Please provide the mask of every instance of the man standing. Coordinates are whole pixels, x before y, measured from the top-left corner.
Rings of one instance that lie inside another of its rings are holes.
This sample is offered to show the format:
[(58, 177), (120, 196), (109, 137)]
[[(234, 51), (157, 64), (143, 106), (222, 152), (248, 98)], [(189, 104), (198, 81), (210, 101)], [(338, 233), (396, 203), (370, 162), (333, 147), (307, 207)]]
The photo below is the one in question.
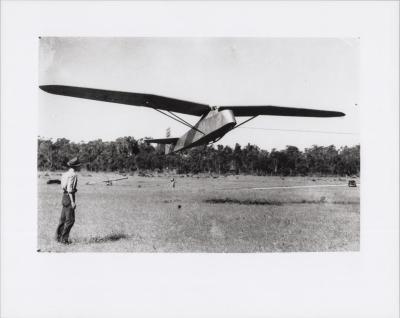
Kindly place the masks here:
[(70, 231), (75, 221), (75, 209), (76, 207), (75, 194), (77, 191), (77, 177), (76, 170), (78, 170), (81, 164), (76, 156), (67, 163), (69, 170), (62, 175), (61, 180), (61, 186), (63, 191), (62, 202), (62, 210), (58, 227), (56, 233), (56, 240), (64, 244), (69, 244), (68, 240)]

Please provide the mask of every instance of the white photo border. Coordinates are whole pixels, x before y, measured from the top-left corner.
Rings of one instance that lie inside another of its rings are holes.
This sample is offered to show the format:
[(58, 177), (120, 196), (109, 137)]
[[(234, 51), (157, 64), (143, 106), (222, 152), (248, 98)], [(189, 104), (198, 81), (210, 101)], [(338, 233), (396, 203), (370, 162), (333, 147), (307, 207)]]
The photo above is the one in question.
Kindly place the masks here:
[[(399, 127), (399, 59), (399, 37), (398, 2), (341, 2), (260, 2), (223, 1), (219, 2), (148, 2), (2, 1), (1, 24), (1, 299), (1, 317), (302, 317), (397, 317), (399, 313), (399, 215)], [(38, 54), (39, 36), (190, 36), (316, 37), (360, 37), (361, 67), (360, 97), (361, 132), (361, 252), (338, 253), (205, 254), (75, 253), (37, 253), (37, 177), (36, 154), (37, 150)]]

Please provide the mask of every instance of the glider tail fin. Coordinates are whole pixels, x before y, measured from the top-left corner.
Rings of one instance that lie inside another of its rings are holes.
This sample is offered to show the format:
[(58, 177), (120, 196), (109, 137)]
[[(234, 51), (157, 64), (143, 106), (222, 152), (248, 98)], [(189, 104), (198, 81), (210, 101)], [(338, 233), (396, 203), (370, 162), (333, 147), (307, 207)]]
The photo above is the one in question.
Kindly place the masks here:
[[(166, 144), (164, 145), (165, 155), (166, 155), (172, 152), (174, 148), (175, 144)], [(166, 138), (170, 138), (171, 134), (171, 130), (169, 126), (166, 130)]]
[(170, 153), (174, 150), (175, 144), (165, 144), (165, 153), (166, 155)]

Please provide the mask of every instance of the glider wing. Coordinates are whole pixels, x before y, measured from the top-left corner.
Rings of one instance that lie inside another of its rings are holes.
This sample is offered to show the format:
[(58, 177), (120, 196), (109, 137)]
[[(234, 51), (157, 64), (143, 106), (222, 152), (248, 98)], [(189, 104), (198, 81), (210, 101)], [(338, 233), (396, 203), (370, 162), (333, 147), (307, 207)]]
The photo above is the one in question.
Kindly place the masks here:
[(218, 110), (223, 110), (228, 109), (232, 111), (235, 116), (256, 116), (261, 115), (284, 116), (311, 117), (341, 117), (346, 115), (341, 112), (312, 109), (300, 108), (289, 107), (271, 106), (220, 106)]
[(49, 93), (60, 95), (109, 102), (130, 105), (137, 106), (141, 106), (153, 108), (161, 110), (170, 111), (196, 116), (200, 116), (209, 111), (210, 107), (209, 105), (185, 101), (156, 95), (116, 91), (98, 89), (59, 85), (45, 85), (40, 87), (41, 89)]

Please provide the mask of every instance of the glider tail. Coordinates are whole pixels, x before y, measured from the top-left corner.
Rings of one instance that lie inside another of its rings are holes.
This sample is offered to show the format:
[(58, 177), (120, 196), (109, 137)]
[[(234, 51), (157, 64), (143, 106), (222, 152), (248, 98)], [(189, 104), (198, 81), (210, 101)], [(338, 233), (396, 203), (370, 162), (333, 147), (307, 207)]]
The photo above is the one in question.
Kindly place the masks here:
[(148, 139), (144, 140), (145, 142), (150, 143), (154, 143), (158, 144), (163, 145), (165, 150), (165, 154), (169, 154), (169, 153), (173, 152), (175, 146), (179, 138), (170, 137), (170, 128), (168, 128), (166, 134), (166, 138), (154, 139)]
[(165, 154), (167, 154), (173, 151), (176, 144), (179, 138), (162, 138), (160, 139), (145, 139), (144, 142), (149, 143), (154, 143), (162, 145), (166, 146), (165, 147)]

